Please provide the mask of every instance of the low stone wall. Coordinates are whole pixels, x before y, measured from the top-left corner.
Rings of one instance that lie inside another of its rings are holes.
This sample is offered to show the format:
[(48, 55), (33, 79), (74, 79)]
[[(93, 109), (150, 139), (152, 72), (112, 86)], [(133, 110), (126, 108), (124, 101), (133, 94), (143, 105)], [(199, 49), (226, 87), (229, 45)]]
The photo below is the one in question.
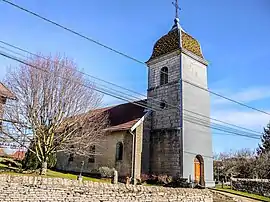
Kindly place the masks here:
[(264, 179), (243, 179), (237, 178), (239, 179), (233, 178), (232, 181), (232, 188), (235, 190), (247, 192), (255, 194), (260, 194), (258, 195), (266, 196), (270, 197), (270, 180)]
[(211, 202), (214, 200), (212, 194), (209, 190), (187, 189), (178, 189), (159, 187), (139, 186), (119, 184), (115, 185), (111, 184), (93, 182), (87, 181), (80, 183), (76, 180), (72, 180), (56, 178), (47, 178), (24, 176), (11, 176), (2, 174), (0, 177), (0, 202), (15, 202), (22, 201), (26, 202), (49, 201), (67, 201), (71, 202), (106, 201), (174, 201)]

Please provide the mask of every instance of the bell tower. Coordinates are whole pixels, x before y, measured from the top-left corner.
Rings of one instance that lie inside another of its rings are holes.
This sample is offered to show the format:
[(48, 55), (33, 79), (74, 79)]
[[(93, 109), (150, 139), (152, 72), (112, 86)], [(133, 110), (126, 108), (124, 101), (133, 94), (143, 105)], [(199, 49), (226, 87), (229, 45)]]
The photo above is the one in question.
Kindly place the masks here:
[[(200, 185), (213, 186), (213, 174), (212, 141), (211, 130), (206, 126), (210, 124), (209, 119), (204, 120), (204, 124), (200, 124), (199, 120), (210, 115), (210, 97), (208, 92), (196, 87), (197, 86), (207, 89), (207, 61), (204, 59), (199, 42), (183, 30), (180, 25), (177, 12), (172, 29), (165, 35), (160, 38), (155, 44), (150, 58), (146, 63), (148, 67), (148, 80), (147, 103), (152, 108), (151, 121), (149, 156), (149, 173), (154, 174), (166, 174), (171, 176), (185, 178), (191, 180), (199, 180)], [(178, 12), (178, 5), (176, 0), (175, 6)]]
[(180, 34), (178, 19), (176, 19), (173, 27), (169, 32), (158, 40), (154, 46), (153, 52), (147, 63), (149, 68), (148, 73), (148, 84), (147, 101), (153, 110), (151, 119), (150, 148), (150, 173), (157, 174), (167, 174), (173, 176), (182, 176), (183, 169), (182, 168), (182, 136), (181, 101), (181, 71), (180, 38), (181, 32)]

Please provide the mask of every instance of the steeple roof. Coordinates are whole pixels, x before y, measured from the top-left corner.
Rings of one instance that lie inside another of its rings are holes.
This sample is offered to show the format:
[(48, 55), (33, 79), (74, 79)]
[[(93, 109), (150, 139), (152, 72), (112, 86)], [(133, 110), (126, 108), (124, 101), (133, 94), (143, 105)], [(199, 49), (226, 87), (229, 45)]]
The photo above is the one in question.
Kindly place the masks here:
[[(176, 50), (180, 50), (180, 47), (189, 51), (201, 58), (204, 58), (201, 49), (199, 42), (191, 36), (181, 29), (178, 18), (176, 19), (173, 27), (167, 34), (163, 36), (155, 43), (152, 54), (149, 60), (151, 60), (161, 56), (175, 51)], [(181, 41), (182, 43), (180, 45), (180, 34), (181, 36)]]

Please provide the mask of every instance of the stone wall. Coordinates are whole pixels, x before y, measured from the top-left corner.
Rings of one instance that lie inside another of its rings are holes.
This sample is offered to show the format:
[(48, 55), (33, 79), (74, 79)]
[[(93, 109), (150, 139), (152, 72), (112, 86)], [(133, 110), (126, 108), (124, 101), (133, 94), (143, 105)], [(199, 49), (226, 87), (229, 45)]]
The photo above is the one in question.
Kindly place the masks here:
[(181, 145), (181, 141), (180, 143), (181, 135), (181, 130), (176, 130), (170, 129), (172, 130), (166, 129), (168, 130), (156, 130), (152, 131), (151, 136), (151, 140), (152, 146), (151, 144), (150, 163), (150, 173), (153, 174), (157, 175), (162, 174), (166, 174), (170, 176), (174, 176), (181, 177), (182, 175), (181, 170), (182, 172), (181, 149), (180, 151)]
[[(147, 102), (149, 106), (155, 109), (152, 114), (152, 128), (153, 130), (157, 129), (178, 128), (180, 127), (180, 110), (176, 106), (180, 106), (181, 99), (180, 98), (180, 57), (177, 51), (170, 54), (161, 57), (149, 62), (148, 65), (149, 69), (148, 92), (147, 96), (148, 98)], [(160, 83), (160, 75), (162, 67), (168, 67), (168, 83), (161, 86)], [(166, 103), (167, 106), (163, 109), (160, 108), (160, 103), (162, 102)]]
[[(148, 83), (148, 104), (154, 109), (151, 115), (150, 151), (150, 163), (149, 170), (150, 174), (167, 174), (171, 176), (182, 176), (182, 150), (181, 117), (180, 109), (175, 106), (180, 106), (181, 102), (180, 90), (181, 89), (180, 80), (180, 54), (175, 50), (174, 52), (160, 57), (150, 61), (147, 64), (149, 68)], [(166, 84), (160, 85), (160, 76), (162, 67), (168, 67), (168, 83)], [(160, 103), (165, 103), (164, 107), (160, 106)]]
[(232, 188), (235, 190), (247, 192), (261, 195), (270, 197), (270, 180), (264, 179), (239, 179), (233, 178), (232, 181)]
[(158, 187), (139, 186), (119, 184), (115, 185), (111, 184), (92, 182), (88, 182), (79, 183), (78, 181), (65, 179), (53, 178), (47, 178), (23, 176), (0, 175), (0, 202), (15, 202), (22, 201), (20, 202), (53, 201), (85, 202), (92, 201), (165, 201), (181, 201), (204, 202), (212, 202), (213, 198), (212, 193), (208, 190), (184, 189), (178, 189)]
[[(81, 166), (81, 162), (84, 161), (83, 173), (91, 173), (95, 169), (102, 167), (106, 167), (115, 168), (118, 172), (120, 176), (131, 176), (132, 149), (132, 135), (126, 131), (121, 131), (119, 132), (114, 132), (107, 135), (100, 143), (101, 144), (96, 145), (95, 150), (96, 153), (94, 162), (90, 161), (86, 158), (81, 156), (74, 156), (73, 160), (69, 162), (69, 155), (62, 153), (57, 153), (57, 160), (56, 169), (68, 172), (80, 172)], [(123, 159), (116, 161), (116, 145), (119, 141), (123, 143)]]

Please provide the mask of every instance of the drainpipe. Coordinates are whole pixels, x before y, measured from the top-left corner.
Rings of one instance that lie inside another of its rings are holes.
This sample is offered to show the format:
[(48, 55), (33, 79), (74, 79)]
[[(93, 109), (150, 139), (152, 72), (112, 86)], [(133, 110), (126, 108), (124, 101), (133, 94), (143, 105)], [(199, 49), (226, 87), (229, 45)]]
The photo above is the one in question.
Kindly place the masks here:
[(129, 132), (132, 136), (132, 162), (131, 175), (131, 179), (133, 179), (133, 184), (136, 185), (135, 170), (135, 157), (136, 151), (135, 153), (136, 145), (136, 141), (135, 137), (136, 139), (136, 134), (134, 134), (130, 129)]

